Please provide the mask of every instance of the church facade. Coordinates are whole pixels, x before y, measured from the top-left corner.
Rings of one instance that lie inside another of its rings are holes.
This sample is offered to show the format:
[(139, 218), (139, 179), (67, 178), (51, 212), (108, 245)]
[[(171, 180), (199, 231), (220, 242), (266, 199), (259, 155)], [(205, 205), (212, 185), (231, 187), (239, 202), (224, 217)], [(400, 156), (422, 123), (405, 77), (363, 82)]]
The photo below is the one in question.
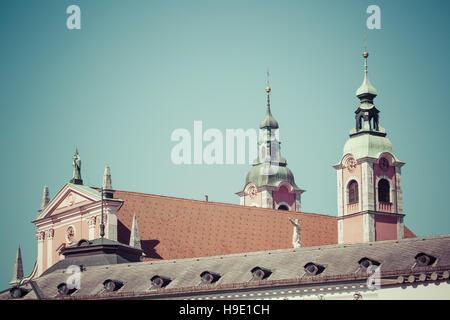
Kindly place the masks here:
[[(324, 297), (357, 298), (363, 295), (369, 298), (392, 297), (405, 286), (411, 290), (411, 297), (428, 296), (431, 291), (439, 297), (443, 288), (448, 292), (449, 286), (416, 290), (410, 287), (418, 283), (448, 283), (450, 264), (448, 250), (449, 236), (418, 239), (405, 225), (402, 204), (401, 169), (405, 163), (398, 159), (384, 129), (379, 122), (379, 111), (373, 103), (378, 91), (369, 83), (367, 63), (368, 53), (364, 52), (364, 81), (356, 94), (361, 103), (355, 112), (355, 124), (345, 145), (340, 162), (336, 165), (337, 181), (338, 216), (301, 212), (301, 195), (306, 191), (297, 186), (294, 175), (281, 155), (277, 132), (279, 125), (272, 114), (270, 103), (270, 87), (266, 86), (267, 102), (266, 114), (260, 125), (261, 138), (258, 144), (258, 156), (246, 177), (242, 190), (236, 193), (240, 198), (240, 205), (201, 201), (124, 191), (113, 188), (111, 170), (106, 166), (101, 188), (84, 185), (81, 174), (81, 159), (77, 149), (73, 157), (73, 178), (51, 199), (45, 186), (38, 216), (33, 222), (36, 226), (37, 260), (34, 270), (28, 277), (24, 277), (19, 248), (11, 289), (0, 293), (0, 298), (48, 299), (61, 298), (97, 299), (130, 298), (157, 299), (187, 298), (192, 299), (263, 298), (296, 299)], [(78, 265), (84, 283), (78, 288), (69, 288), (63, 269)], [(367, 282), (376, 268), (382, 272), (374, 292)], [(130, 272), (122, 273), (126, 265)]]

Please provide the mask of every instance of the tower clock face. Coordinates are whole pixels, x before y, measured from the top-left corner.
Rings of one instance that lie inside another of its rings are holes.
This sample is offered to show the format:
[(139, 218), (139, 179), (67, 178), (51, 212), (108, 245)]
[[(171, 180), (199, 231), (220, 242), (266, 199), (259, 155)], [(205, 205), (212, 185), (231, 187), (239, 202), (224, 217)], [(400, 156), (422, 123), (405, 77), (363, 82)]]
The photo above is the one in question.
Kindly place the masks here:
[(379, 162), (379, 164), (380, 168), (384, 171), (388, 170), (389, 166), (389, 163), (387, 159), (385, 158), (381, 158)]

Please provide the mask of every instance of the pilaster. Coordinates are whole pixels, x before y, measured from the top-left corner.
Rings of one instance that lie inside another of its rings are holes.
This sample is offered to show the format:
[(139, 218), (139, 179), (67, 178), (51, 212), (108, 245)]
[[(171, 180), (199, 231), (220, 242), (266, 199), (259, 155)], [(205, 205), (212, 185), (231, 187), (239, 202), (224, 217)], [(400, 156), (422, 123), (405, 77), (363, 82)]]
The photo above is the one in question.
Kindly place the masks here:
[(37, 276), (41, 275), (44, 270), (43, 268), (44, 266), (44, 246), (45, 232), (41, 231), (38, 231), (37, 235), (36, 233), (36, 237), (38, 244), (37, 263), (37, 268), (38, 268), (37, 272)]
[(88, 219), (89, 235), (89, 240), (91, 240), (95, 239), (95, 230), (96, 222), (97, 218), (94, 216), (95, 217), (91, 217)]
[(398, 216), (397, 225), (397, 240), (404, 239), (404, 227), (403, 216), (399, 217)]
[(402, 214), (403, 214), (403, 209), (402, 190), (401, 172), (401, 168), (396, 166), (395, 169), (396, 192), (397, 209), (397, 213)]
[(301, 193), (296, 193), (295, 196), (295, 211), (297, 212), (301, 212)]
[(375, 226), (374, 215), (370, 213), (364, 213), (363, 216), (363, 242), (371, 242), (375, 241)]
[(109, 208), (105, 208), (104, 211), (105, 211), (105, 215), (106, 221), (104, 221), (105, 225), (105, 237), (111, 240), (117, 241), (117, 216), (115, 212), (114, 212)]
[(362, 201), (362, 206), (361, 211), (371, 210), (375, 210), (374, 181), (373, 163), (365, 161), (361, 163), (362, 177), (361, 185)]
[(47, 264), (46, 268), (49, 268), (53, 263), (53, 243), (54, 233), (54, 229), (50, 229), (46, 231), (47, 249)]
[(273, 208), (273, 200), (272, 191), (270, 190), (262, 190), (261, 192), (262, 198), (262, 202), (261, 207), (264, 208)]
[(337, 175), (337, 198), (338, 212), (338, 216), (343, 216), (344, 212), (343, 193), (343, 188), (342, 173), (342, 169), (339, 169), (336, 171)]

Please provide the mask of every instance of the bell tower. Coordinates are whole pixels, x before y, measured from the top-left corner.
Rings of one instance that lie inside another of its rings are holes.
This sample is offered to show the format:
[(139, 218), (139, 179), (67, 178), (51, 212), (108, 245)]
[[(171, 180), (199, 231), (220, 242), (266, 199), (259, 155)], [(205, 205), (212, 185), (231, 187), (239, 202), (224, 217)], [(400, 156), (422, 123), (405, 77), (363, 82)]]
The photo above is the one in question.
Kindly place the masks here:
[(401, 178), (401, 167), (406, 163), (399, 161), (395, 154), (392, 143), (386, 136), (386, 131), (379, 123), (379, 111), (374, 104), (374, 99), (378, 93), (369, 81), (367, 64), (368, 52), (364, 50), (364, 77), (363, 82), (355, 94), (361, 102), (355, 112), (355, 127), (350, 130), (350, 137), (345, 144), (342, 157), (340, 163), (334, 166), (337, 172), (338, 222), (338, 243), (370, 242), (384, 240), (402, 239), (404, 235), (403, 212)]
[(258, 156), (254, 161), (253, 166), (247, 175), (245, 185), (243, 190), (237, 193), (240, 197), (240, 204), (242, 205), (292, 211), (301, 211), (301, 195), (305, 190), (298, 188), (295, 182), (293, 173), (287, 166), (286, 159), (282, 157), (280, 152), (279, 131), (279, 127), (278, 123), (272, 115), (270, 107), (270, 95), (271, 89), (268, 82), (266, 87), (267, 101), (267, 107), (266, 114), (259, 127)]

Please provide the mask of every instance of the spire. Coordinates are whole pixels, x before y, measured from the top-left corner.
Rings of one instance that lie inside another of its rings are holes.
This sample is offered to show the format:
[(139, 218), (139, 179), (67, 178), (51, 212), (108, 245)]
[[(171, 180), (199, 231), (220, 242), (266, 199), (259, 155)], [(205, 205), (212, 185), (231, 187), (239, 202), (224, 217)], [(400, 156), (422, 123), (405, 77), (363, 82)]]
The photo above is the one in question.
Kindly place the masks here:
[(70, 179), (70, 183), (78, 184), (82, 185), (83, 183), (83, 181), (81, 177), (81, 159), (78, 153), (77, 147), (74, 154), (72, 166), (74, 167), (73, 176), (71, 180)]
[(137, 248), (141, 250), (142, 250), (141, 244), (138, 227), (137, 217), (135, 213), (134, 212), (132, 226), (131, 230), (129, 246)]
[(43, 211), (50, 201), (49, 191), (47, 186), (44, 186), (44, 190), (43, 191), (41, 204), (39, 212)]
[(19, 284), (22, 279), (23, 279), (24, 275), (23, 270), (22, 259), (21, 255), (20, 244), (17, 251), (17, 253), (14, 268), (13, 277), (10, 283), (12, 285)]
[(363, 56), (365, 60), (364, 65), (364, 77), (363, 82), (356, 92), (356, 96), (362, 100), (367, 100), (372, 101), (375, 96), (376, 98), (377, 94), (377, 90), (373, 87), (368, 78), (368, 74), (367, 59), (369, 55), (368, 51), (363, 51)]
[(267, 82), (265, 92), (266, 90), (267, 96), (267, 109), (266, 114), (264, 119), (260, 124), (260, 129), (266, 128), (273, 129), (277, 129), (279, 128), (278, 123), (274, 118), (271, 113), (270, 106), (270, 95), (271, 89), (269, 83), (269, 70), (267, 70)]
[[(350, 136), (362, 134), (367, 134), (385, 136), (386, 134), (385, 129), (379, 125), (379, 110), (374, 106), (373, 101), (377, 94), (377, 90), (373, 87), (368, 78), (368, 66), (367, 59), (369, 55), (366, 48), (366, 44), (365, 43), (363, 53), (364, 63), (364, 77), (363, 82), (356, 92), (356, 96), (360, 99), (360, 105), (355, 112), (355, 128), (350, 131)], [(365, 42), (367, 39), (365, 34)]]
[(368, 74), (367, 59), (369, 55), (367, 51), (367, 35), (365, 30), (364, 35), (364, 47), (363, 56), (365, 60), (364, 63), (364, 77), (363, 82), (359, 89), (357, 90), (356, 94), (358, 98), (360, 98), (362, 102), (366, 100), (370, 101), (371, 102), (376, 95), (377, 97), (377, 92), (376, 90), (371, 84), (368, 78)]
[(266, 85), (267, 101), (267, 107), (270, 112), (270, 92), (271, 90), (269, 82), (270, 73), (269, 72), (269, 68), (267, 68), (267, 72)]
[(108, 166), (106, 166), (104, 171), (104, 175), (103, 180), (102, 187), (105, 193), (104, 194), (106, 198), (112, 198), (113, 196), (113, 192), (111, 176), (110, 167)]

